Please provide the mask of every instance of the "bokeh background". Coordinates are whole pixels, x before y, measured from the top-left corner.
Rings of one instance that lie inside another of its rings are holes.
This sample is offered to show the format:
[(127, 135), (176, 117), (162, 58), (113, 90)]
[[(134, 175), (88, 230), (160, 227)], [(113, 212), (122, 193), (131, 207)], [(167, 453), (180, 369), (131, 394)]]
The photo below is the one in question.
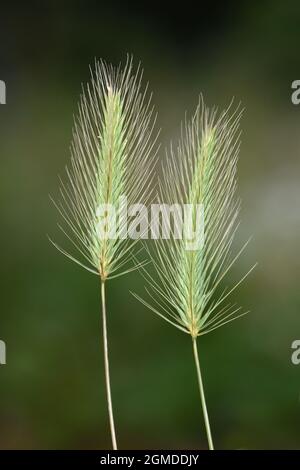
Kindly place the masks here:
[[(82, 84), (89, 79), (89, 66), (97, 56), (117, 65), (129, 53), (142, 62), (159, 113), (158, 124), (161, 129), (162, 157), (170, 139), (177, 139), (184, 112), (192, 113), (201, 91), (208, 105), (227, 106), (233, 96), (245, 106), (239, 173), (239, 190), (243, 203), (238, 244), (253, 234), (251, 245), (232, 271), (232, 277), (239, 277), (258, 260), (259, 266), (235, 294), (234, 299), (252, 311), (248, 316), (200, 339), (199, 345), (212, 428), (217, 448), (230, 449), (300, 448), (300, 367), (291, 364), (291, 342), (300, 338), (299, 247), (300, 108), (291, 103), (291, 82), (299, 78), (300, 6), (298, 1), (224, 2), (216, 6), (184, 4), (163, 9), (162, 3), (81, 1), (1, 3), (0, 52), (0, 78), (7, 84), (7, 105), (0, 105), (0, 202), (1, 206), (0, 319), (0, 338), (7, 344), (7, 365), (0, 367), (0, 449), (71, 449), (110, 448), (104, 386), (98, 279), (61, 257), (48, 242), (45, 234), (55, 235), (58, 216), (47, 195), (57, 194), (58, 176), (68, 162), (72, 123)], [(144, 282), (139, 275), (132, 274), (108, 285), (109, 332), (113, 398), (119, 448), (207, 448), (189, 338), (159, 320), (128, 293), (133, 288), (141, 294)]]

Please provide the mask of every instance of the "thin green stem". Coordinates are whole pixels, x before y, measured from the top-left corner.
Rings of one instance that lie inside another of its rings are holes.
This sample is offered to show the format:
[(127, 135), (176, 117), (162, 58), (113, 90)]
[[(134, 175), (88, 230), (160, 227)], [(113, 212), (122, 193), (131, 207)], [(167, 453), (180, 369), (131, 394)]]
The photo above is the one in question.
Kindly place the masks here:
[(113, 449), (117, 451), (117, 446), (115, 429), (114, 422), (112, 403), (111, 393), (110, 378), (109, 365), (108, 352), (107, 329), (106, 309), (105, 292), (105, 281), (101, 280), (101, 294), (102, 308), (103, 330), (103, 336), (104, 358), (105, 378), (106, 386), (107, 400), (109, 419), (111, 435)]
[(199, 359), (197, 346), (197, 342), (196, 338), (192, 338), (195, 363), (197, 372), (197, 376), (199, 388), (202, 407), (205, 424), (207, 436), (209, 447), (210, 450), (214, 450), (214, 448), (211, 433), (209, 420), (206, 403), (203, 384), (201, 372)]

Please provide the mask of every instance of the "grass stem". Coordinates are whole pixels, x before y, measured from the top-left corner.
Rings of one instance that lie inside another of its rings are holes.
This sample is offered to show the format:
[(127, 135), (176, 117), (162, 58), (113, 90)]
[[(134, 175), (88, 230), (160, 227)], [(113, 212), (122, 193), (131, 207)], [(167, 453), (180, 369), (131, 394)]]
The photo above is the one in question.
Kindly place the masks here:
[(193, 350), (196, 368), (197, 372), (197, 376), (200, 394), (203, 413), (205, 424), (208, 442), (209, 446), (209, 450), (214, 450), (214, 448), (211, 433), (209, 420), (206, 403), (203, 384), (201, 372), (199, 359), (197, 346), (197, 342), (196, 338), (192, 338), (193, 346)]
[(117, 451), (117, 446), (115, 429), (114, 422), (112, 403), (111, 391), (110, 380), (109, 363), (108, 352), (107, 329), (106, 309), (105, 290), (105, 281), (101, 281), (101, 293), (102, 309), (103, 331), (103, 336), (104, 358), (105, 378), (107, 398), (108, 412), (109, 416), (109, 420), (111, 435), (113, 449)]

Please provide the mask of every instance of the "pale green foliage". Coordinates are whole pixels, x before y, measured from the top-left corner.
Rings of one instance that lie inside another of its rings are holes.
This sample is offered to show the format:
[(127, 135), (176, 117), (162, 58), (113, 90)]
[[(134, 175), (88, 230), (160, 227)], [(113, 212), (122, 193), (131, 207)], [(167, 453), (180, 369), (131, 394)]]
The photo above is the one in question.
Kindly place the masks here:
[(230, 108), (217, 117), (217, 111), (207, 109), (201, 100), (192, 119), (183, 126), (181, 138), (177, 149), (168, 155), (160, 185), (159, 199), (168, 204), (202, 204), (204, 211), (204, 244), (199, 250), (187, 251), (185, 238), (177, 239), (173, 235), (171, 240), (157, 240), (154, 253), (149, 252), (158, 276), (157, 282), (143, 269), (143, 275), (149, 281), (150, 289), (146, 289), (153, 302), (149, 303), (135, 294), (134, 295), (153, 311), (181, 330), (190, 334), (194, 337), (207, 333), (246, 313), (234, 305), (225, 304), (225, 300), (244, 278), (239, 281), (231, 288), (218, 293), (221, 282), (243, 249), (231, 259), (230, 252), (237, 225), (239, 202), (236, 196), (236, 176), (239, 145), (239, 122), (241, 113), (237, 110), (230, 116)]
[[(110, 205), (117, 208), (121, 194), (126, 196), (128, 205), (143, 201), (143, 197), (149, 197), (151, 183), (154, 172), (155, 151), (153, 151), (157, 136), (152, 136), (155, 120), (151, 99), (147, 95), (147, 88), (143, 91), (141, 85), (142, 73), (139, 69), (133, 74), (132, 61), (128, 60), (124, 69), (115, 69), (101, 61), (95, 63), (95, 69), (91, 74), (91, 81), (84, 89), (80, 100), (78, 115), (75, 121), (71, 151), (71, 167), (66, 169), (67, 177), (65, 182), (61, 180), (61, 199), (56, 205), (66, 224), (66, 228), (60, 227), (82, 257), (78, 259), (55, 244), (60, 251), (87, 269), (100, 275), (102, 279), (115, 277), (132, 269), (123, 270), (131, 256), (132, 241), (117, 236), (113, 239), (110, 235), (110, 227), (107, 227), (107, 237), (100, 237), (97, 228), (98, 223), (97, 210), (100, 205)], [(122, 233), (126, 221), (120, 219), (120, 232)]]

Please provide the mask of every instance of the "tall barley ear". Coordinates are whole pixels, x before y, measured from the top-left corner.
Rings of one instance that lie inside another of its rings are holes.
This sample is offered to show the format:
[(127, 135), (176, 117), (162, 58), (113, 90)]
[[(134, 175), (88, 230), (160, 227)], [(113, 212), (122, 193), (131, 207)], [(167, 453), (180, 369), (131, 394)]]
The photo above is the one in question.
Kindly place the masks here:
[(127, 273), (137, 267), (130, 264), (134, 242), (126, 237), (127, 229), (126, 218), (119, 211), (117, 215), (118, 227), (112, 209), (120, 208), (121, 197), (126, 196), (128, 205), (140, 202), (149, 195), (149, 190), (154, 175), (157, 134), (154, 134), (155, 117), (147, 87), (142, 89), (142, 72), (139, 67), (133, 72), (132, 59), (128, 59), (123, 70), (120, 65), (117, 69), (101, 61), (96, 61), (90, 82), (83, 89), (75, 122), (71, 147), (71, 162), (64, 179), (60, 179), (60, 200), (54, 203), (61, 215), (64, 225), (58, 225), (74, 247), (77, 254), (71, 253), (52, 242), (63, 254), (100, 278), (101, 291), (105, 377), (110, 428), (113, 449), (117, 448), (111, 393), (107, 335), (107, 318), (105, 292), (106, 281)]
[[(182, 237), (177, 237), (181, 229), (180, 218), (174, 218), (170, 240), (157, 240), (153, 251), (149, 252), (157, 274), (155, 281), (143, 267), (142, 272), (148, 283), (146, 290), (151, 299), (149, 302), (134, 294), (140, 301), (158, 315), (177, 328), (191, 336), (195, 364), (209, 448), (214, 449), (207, 409), (197, 347), (197, 338), (244, 315), (241, 307), (225, 302), (253, 268), (229, 289), (221, 290), (221, 282), (245, 247), (247, 242), (236, 255), (231, 256), (231, 247), (237, 227), (240, 203), (236, 196), (236, 178), (239, 147), (239, 122), (241, 113), (238, 109), (231, 113), (231, 106), (219, 115), (216, 109), (209, 110), (201, 99), (192, 120), (183, 124), (180, 142), (176, 151), (171, 148), (166, 161), (159, 186), (159, 201), (170, 205), (177, 204), (181, 207), (188, 203), (192, 209), (190, 215), (193, 231), (200, 242), (191, 249), (186, 249), (191, 239), (182, 232)], [(202, 207), (202, 218), (200, 226), (197, 212)], [(161, 218), (161, 231), (164, 222)]]

